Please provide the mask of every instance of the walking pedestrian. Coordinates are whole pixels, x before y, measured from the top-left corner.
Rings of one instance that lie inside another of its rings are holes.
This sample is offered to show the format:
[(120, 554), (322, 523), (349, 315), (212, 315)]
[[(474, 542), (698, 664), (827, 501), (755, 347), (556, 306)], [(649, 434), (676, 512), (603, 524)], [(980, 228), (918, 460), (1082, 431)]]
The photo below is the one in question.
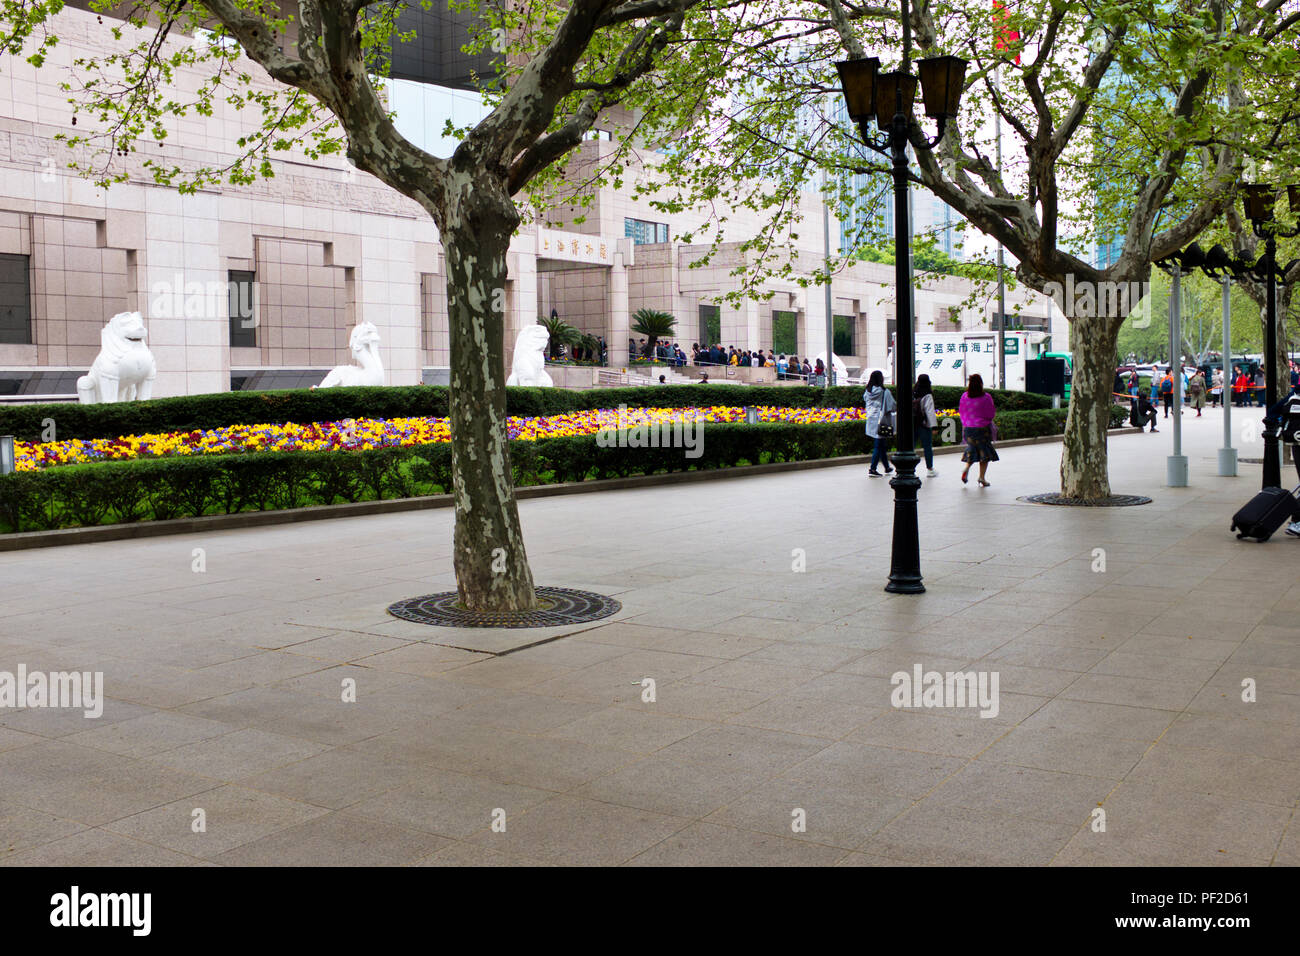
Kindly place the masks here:
[(994, 444), (996, 437), (994, 422), (996, 410), (992, 397), (985, 389), (980, 374), (971, 374), (968, 380), (968, 388), (959, 401), (959, 414), (963, 427), (963, 438), (967, 446), (962, 458), (966, 465), (961, 476), (962, 483), (967, 484), (970, 465), (979, 462), (979, 485), (986, 488), (991, 484), (985, 479), (988, 463), (1000, 460)]
[(1172, 372), (1167, 372), (1164, 377), (1160, 380), (1159, 387), (1159, 392), (1163, 407), (1165, 418), (1169, 418), (1172, 406), (1173, 392), (1173, 379)]
[(1202, 411), (1205, 405), (1205, 380), (1204, 373), (1198, 368), (1188, 384), (1188, 395), (1192, 406), (1196, 408), (1197, 417), (1202, 417)]
[(864, 395), (866, 417), (865, 430), (867, 435), (873, 439), (872, 457), (868, 475), (879, 478), (881, 474), (876, 467), (883, 461), (885, 474), (893, 471), (886, 454), (890, 438), (894, 436), (894, 418), (896, 407), (894, 396), (884, 387), (883, 374), (879, 369), (871, 373)]
[(920, 374), (914, 388), (913, 409), (914, 439), (922, 448), (927, 469), (927, 476), (931, 478), (939, 477), (933, 466), (933, 430), (938, 425), (930, 377), (926, 374)]

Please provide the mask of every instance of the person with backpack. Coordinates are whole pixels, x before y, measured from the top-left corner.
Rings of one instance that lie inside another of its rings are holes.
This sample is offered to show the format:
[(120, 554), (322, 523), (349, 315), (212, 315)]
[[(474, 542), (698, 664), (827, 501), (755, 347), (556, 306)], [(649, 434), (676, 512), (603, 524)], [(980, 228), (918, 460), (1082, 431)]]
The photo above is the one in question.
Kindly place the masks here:
[(920, 374), (917, 379), (913, 392), (912, 417), (914, 428), (914, 441), (922, 448), (927, 469), (927, 477), (934, 478), (939, 476), (933, 465), (933, 431), (938, 425), (930, 377), (926, 374)]
[(865, 428), (866, 434), (873, 439), (872, 457), (868, 475), (880, 478), (881, 474), (876, 467), (883, 461), (886, 475), (893, 471), (886, 454), (890, 439), (894, 436), (896, 403), (893, 395), (884, 385), (882, 371), (876, 370), (871, 373), (864, 395), (866, 417)]
[(1159, 394), (1163, 405), (1164, 417), (1169, 419), (1172, 406), (1173, 392), (1173, 381), (1172, 372), (1167, 372), (1164, 377), (1160, 380), (1159, 387)]
[(1150, 431), (1154, 433), (1159, 430), (1154, 426), (1158, 416), (1156, 409), (1145, 393), (1134, 398), (1130, 413), (1130, 425), (1144, 430), (1149, 423)]
[(1191, 405), (1196, 409), (1197, 417), (1202, 417), (1202, 411), (1205, 406), (1205, 377), (1203, 372), (1198, 368), (1188, 384), (1188, 397)]

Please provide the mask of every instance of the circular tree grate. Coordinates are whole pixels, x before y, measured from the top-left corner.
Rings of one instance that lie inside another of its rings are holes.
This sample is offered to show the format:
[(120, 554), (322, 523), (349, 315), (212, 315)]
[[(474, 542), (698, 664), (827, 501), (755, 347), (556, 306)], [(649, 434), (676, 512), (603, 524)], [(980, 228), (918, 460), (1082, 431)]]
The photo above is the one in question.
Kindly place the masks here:
[(1031, 496), (1021, 496), (1017, 500), (1033, 503), (1066, 506), (1095, 507), (1121, 507), (1141, 505), (1151, 503), (1152, 499), (1146, 496), (1134, 495), (1112, 495), (1106, 498), (1088, 499), (1065, 496), (1059, 493), (1045, 493)]
[(386, 611), (396, 617), (417, 623), (439, 626), (487, 628), (527, 628), (555, 626), (588, 622), (601, 619), (617, 613), (623, 607), (619, 601), (592, 592), (554, 587), (536, 587), (539, 608), (528, 611), (500, 612), (475, 611), (461, 607), (457, 590), (402, 600), (389, 606)]

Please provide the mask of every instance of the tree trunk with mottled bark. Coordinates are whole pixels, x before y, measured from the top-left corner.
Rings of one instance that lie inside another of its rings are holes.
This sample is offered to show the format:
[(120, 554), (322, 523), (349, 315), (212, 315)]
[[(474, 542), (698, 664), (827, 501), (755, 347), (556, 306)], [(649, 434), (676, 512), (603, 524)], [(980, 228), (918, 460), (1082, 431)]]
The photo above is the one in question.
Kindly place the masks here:
[(1111, 493), (1108, 475), (1108, 451), (1107, 444), (1115, 369), (1115, 353), (1120, 320), (1107, 317), (1077, 318), (1070, 322), (1070, 339), (1074, 365), (1070, 399), (1061, 463), (1061, 493), (1065, 496), (1084, 499), (1107, 498)]
[(504, 356), (504, 317), (508, 246), (520, 218), (505, 188), (483, 172), (466, 170), (452, 174), (445, 207), (435, 213), (446, 257), (450, 356), (449, 394), (455, 516), (453, 562), (461, 600), (468, 609), (502, 611), (535, 609), (536, 595), (522, 535), (509, 461)]

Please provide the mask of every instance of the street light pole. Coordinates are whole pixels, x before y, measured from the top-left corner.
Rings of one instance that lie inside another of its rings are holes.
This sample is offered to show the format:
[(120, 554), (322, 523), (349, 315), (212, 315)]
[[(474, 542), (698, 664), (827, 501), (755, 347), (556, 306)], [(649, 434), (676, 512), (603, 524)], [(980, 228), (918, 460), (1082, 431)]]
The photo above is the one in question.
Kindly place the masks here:
[[(828, 388), (836, 384), (835, 377), (833, 345), (833, 302), (830, 271), (831, 265), (829, 197), (823, 196), (824, 226), (824, 264), (827, 274), (825, 286), (825, 309), (826, 355), (825, 384)], [(829, 174), (823, 173), (823, 187), (829, 181)]]
[(1223, 403), (1223, 426), (1224, 446), (1218, 450), (1218, 475), (1228, 477), (1234, 477), (1238, 474), (1237, 451), (1232, 446), (1230, 386), (1231, 324), (1231, 276), (1225, 274), (1223, 278), (1223, 318), (1222, 339), (1223, 386), (1221, 398)]
[[(906, 151), (910, 118), (901, 112), (901, 102), (889, 129), (895, 210), (897, 340), (896, 345), (897, 449), (892, 459), (897, 473), (890, 483), (895, 492), (891, 569), (886, 590), (895, 593), (920, 593), (924, 591), (920, 567), (917, 498), (921, 483), (915, 472), (920, 461), (914, 449), (915, 436), (912, 412), (913, 383), (915, 374), (913, 293), (910, 271), (910, 238), (908, 208), (908, 160)], [(896, 254), (908, 249), (909, 255)]]
[[(996, 325), (996, 346), (998, 350), (998, 388), (1006, 389), (1005, 364), (1005, 319), (1006, 315), (1004, 261), (1004, 246), (999, 239), (997, 253), (998, 293), (998, 315)], [(995, 124), (996, 168), (999, 178), (1002, 173), (1002, 135), (1000, 110), (994, 108)], [(997, 74), (995, 70), (994, 81), (996, 90)], [(1052, 328), (1049, 320), (1048, 329)]]
[[(1279, 236), (1293, 237), (1300, 233), (1300, 225), (1286, 230), (1276, 221), (1273, 208), (1277, 193), (1276, 187), (1258, 183), (1244, 185), (1246, 211), (1256, 236), (1265, 241), (1265, 255), (1255, 266), (1256, 275), (1263, 268), (1266, 288), (1265, 395), (1266, 408), (1270, 408), (1278, 401), (1279, 395), (1277, 371), (1277, 310), (1276, 306), (1277, 264), (1277, 240)], [(1279, 438), (1272, 428), (1264, 431), (1264, 451), (1262, 484), (1264, 488), (1281, 487)], [(1286, 186), (1291, 214), (1300, 213), (1300, 187)]]
[(1183, 396), (1182, 392), (1181, 321), (1181, 266), (1176, 262), (1172, 266), (1171, 276), (1170, 313), (1170, 370), (1173, 386), (1173, 454), (1167, 458), (1167, 485), (1171, 487), (1186, 487), (1188, 483), (1188, 458), (1182, 454), (1181, 429)]
[[(922, 138), (911, 113), (918, 84), (917, 77), (908, 72), (910, 57), (907, 0), (901, 0), (904, 35), (903, 68), (880, 74), (878, 58), (862, 58), (836, 63), (851, 119), (857, 123), (864, 142), (872, 149), (890, 158), (894, 198), (896, 311), (895, 374), (898, 414), (897, 436), (898, 449), (892, 458), (897, 473), (890, 483), (894, 491), (894, 514), (890, 576), (885, 590), (894, 593), (924, 593), (921, 572), (916, 498), (921, 482), (915, 473), (920, 459), (916, 455), (912, 402), (915, 371), (913, 293), (910, 275), (909, 185), (907, 148), (914, 135), (920, 145)], [(956, 119), (967, 61), (951, 55), (921, 59), (918, 64), (926, 115), (937, 120), (939, 129), (934, 140), (924, 140), (924, 148), (933, 149), (942, 139), (947, 123)], [(868, 126), (873, 117), (881, 136), (873, 135)]]
[[(1277, 354), (1276, 346), (1277, 330), (1276, 295), (1276, 236), (1271, 229), (1266, 237), (1266, 328), (1265, 357), (1266, 369), (1265, 408), (1269, 409), (1279, 400), (1276, 364)], [(1270, 427), (1264, 431), (1263, 488), (1281, 487), (1279, 437)]]

